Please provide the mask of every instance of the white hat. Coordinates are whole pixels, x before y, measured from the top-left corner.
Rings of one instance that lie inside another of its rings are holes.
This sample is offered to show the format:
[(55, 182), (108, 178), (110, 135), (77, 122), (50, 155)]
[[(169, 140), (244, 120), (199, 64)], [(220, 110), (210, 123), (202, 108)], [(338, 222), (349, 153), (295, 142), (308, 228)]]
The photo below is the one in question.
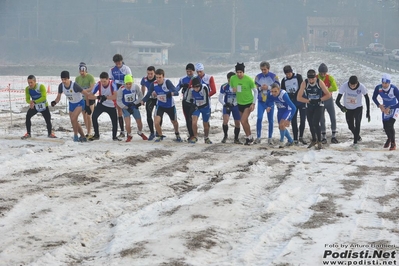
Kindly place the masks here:
[(385, 83), (390, 83), (391, 81), (391, 76), (389, 74), (385, 73), (382, 75), (382, 82)]
[(204, 71), (204, 65), (201, 63), (196, 63), (195, 66), (195, 70), (198, 71)]

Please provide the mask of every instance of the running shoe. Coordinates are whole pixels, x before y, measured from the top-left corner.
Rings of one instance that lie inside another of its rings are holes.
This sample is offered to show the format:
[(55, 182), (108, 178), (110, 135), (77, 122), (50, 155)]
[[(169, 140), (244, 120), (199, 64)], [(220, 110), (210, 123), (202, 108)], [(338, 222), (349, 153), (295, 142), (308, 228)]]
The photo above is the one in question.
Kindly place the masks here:
[(331, 143), (335, 144), (339, 143), (339, 142), (336, 137), (332, 137), (331, 139)]
[(205, 144), (212, 144), (212, 142), (209, 138), (205, 138), (204, 140)]
[(227, 141), (227, 136), (224, 136), (224, 137), (221, 142), (222, 143), (226, 143)]
[(121, 131), (118, 137), (119, 138), (124, 138), (125, 136), (125, 135), (124, 131)]
[(127, 134), (126, 142), (131, 142), (132, 138), (132, 136), (128, 135)]
[(384, 145), (384, 146), (382, 147), (387, 148), (389, 147), (391, 143), (390, 139), (387, 139), (387, 140)]
[(243, 143), (238, 139), (234, 139), (234, 144), (237, 144), (242, 145)]
[(25, 135), (20, 138), (22, 139), (26, 139), (31, 138), (31, 134), (30, 133), (26, 133)]
[(155, 137), (155, 134), (153, 133), (151, 133), (148, 138), (148, 141), (152, 141)]
[(57, 138), (55, 134), (53, 133), (52, 133), (48, 135), (48, 138)]
[(138, 135), (144, 140), (148, 140), (147, 136), (143, 133), (139, 134)]
[(389, 150), (396, 150), (396, 146), (395, 142), (392, 142), (390, 147)]
[(90, 141), (99, 140), (100, 137), (95, 135), (92, 136), (87, 139)]

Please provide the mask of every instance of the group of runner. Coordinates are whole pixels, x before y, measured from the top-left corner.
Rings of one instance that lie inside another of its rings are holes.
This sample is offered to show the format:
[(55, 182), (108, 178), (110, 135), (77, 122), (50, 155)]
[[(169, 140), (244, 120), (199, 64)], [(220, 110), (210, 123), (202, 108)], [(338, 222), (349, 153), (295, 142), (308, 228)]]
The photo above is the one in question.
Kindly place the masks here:
[[(333, 76), (329, 75), (327, 66), (323, 63), (318, 67), (318, 73), (312, 69), (308, 70), (305, 79), (288, 65), (283, 68), (285, 76), (280, 82), (278, 76), (270, 71), (270, 64), (264, 61), (260, 63), (260, 72), (254, 79), (245, 74), (245, 64), (240, 62), (235, 65), (235, 72), (227, 73), (227, 82), (221, 86), (218, 99), (223, 106), (223, 120), (222, 125), (224, 136), (221, 142), (225, 144), (228, 140), (228, 122), (231, 115), (234, 119), (234, 143), (248, 145), (261, 143), (263, 115), (267, 111), (268, 127), (268, 144), (273, 145), (274, 109), (276, 105), (278, 126), (280, 134), (279, 147), (302, 144), (321, 149), (327, 142), (325, 116), (325, 110), (329, 114), (331, 125), (331, 144), (338, 144), (335, 105), (345, 114), (347, 124), (354, 137), (353, 146), (357, 147), (358, 142), (362, 140), (360, 133), (360, 127), (363, 114), (363, 96), (366, 104), (366, 117), (370, 122), (370, 101), (365, 86), (353, 75), (339, 87)], [(60, 101), (62, 93), (68, 98), (70, 118), (74, 134), (73, 140), (82, 142), (100, 139), (98, 117), (106, 111), (112, 121), (112, 139), (120, 142), (125, 136), (125, 128), (127, 133), (125, 142), (130, 142), (133, 137), (131, 130), (131, 114), (137, 123), (137, 134), (144, 140), (162, 141), (165, 137), (162, 133), (162, 120), (165, 113), (169, 116), (175, 132), (175, 141), (180, 142), (184, 141), (180, 135), (174, 96), (182, 95), (182, 106), (188, 134), (187, 142), (192, 143), (198, 142), (198, 117), (202, 115), (204, 141), (207, 145), (212, 143), (209, 137), (210, 127), (209, 121), (211, 114), (211, 97), (217, 90), (213, 76), (206, 74), (202, 63), (193, 64), (189, 63), (186, 67), (186, 76), (181, 78), (176, 86), (169, 80), (165, 78), (165, 71), (151, 66), (147, 68), (147, 75), (141, 79), (141, 89), (135, 82), (130, 68), (124, 64), (121, 54), (116, 54), (113, 58), (115, 66), (108, 71), (100, 74), (100, 81), (96, 83), (93, 76), (87, 73), (87, 66), (83, 62), (79, 64), (80, 75), (72, 82), (68, 71), (62, 71), (57, 97), (50, 103), (53, 107)], [(399, 89), (391, 83), (390, 74), (383, 74), (381, 83), (375, 87), (372, 99), (381, 111), (384, 128), (387, 138), (383, 148), (396, 149), (394, 124), (399, 114)], [(30, 105), (26, 117), (26, 125), (27, 133), (21, 138), (25, 139), (31, 137), (31, 117), (38, 112), (42, 113), (47, 125), (48, 137), (52, 138), (56, 137), (52, 131), (51, 116), (48, 106), (45, 86), (36, 82), (35, 76), (29, 75), (26, 90), (26, 102)], [(257, 105), (256, 140), (252, 135), (248, 118)], [(142, 132), (143, 126), (139, 106), (145, 106), (149, 131), (148, 137)], [(308, 121), (311, 137), (310, 144), (303, 138), (306, 120)], [(83, 113), (87, 134), (83, 130), (78, 121), (78, 116)], [(241, 142), (239, 138), (241, 125), (245, 134), (245, 143)], [(338, 90), (338, 95), (335, 102), (331, 94)], [(288, 129), (292, 125), (293, 138)], [(118, 123), (121, 131), (117, 137)], [(297, 120), (298, 112), (300, 117), (299, 127)], [(93, 125), (94, 134), (90, 131)], [(383, 100), (379, 102), (378, 96)]]

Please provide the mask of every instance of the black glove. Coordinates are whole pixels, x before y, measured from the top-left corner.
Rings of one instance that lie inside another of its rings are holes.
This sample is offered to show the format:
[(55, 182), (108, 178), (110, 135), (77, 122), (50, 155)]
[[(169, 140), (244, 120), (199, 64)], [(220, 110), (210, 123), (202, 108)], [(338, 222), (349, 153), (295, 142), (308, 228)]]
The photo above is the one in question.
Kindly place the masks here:
[(133, 114), (134, 111), (132, 107), (130, 107), (126, 110), (131, 114)]
[(189, 88), (189, 84), (188, 83), (184, 83), (182, 86), (183, 89), (188, 89)]
[(51, 104), (52, 108), (53, 107), (57, 104), (56, 101), (52, 101)]
[(173, 97), (172, 96), (172, 94), (173, 93), (170, 92), (166, 93), (166, 97), (169, 98)]
[(98, 99), (100, 103), (102, 103), (107, 100), (107, 96), (103, 95), (99, 96), (97, 96), (97, 100)]
[(91, 110), (90, 106), (86, 105), (85, 107), (85, 111), (87, 115), (91, 115), (92, 114), (92, 110)]
[(143, 104), (140, 103), (136, 104), (134, 105), (137, 109)]
[(193, 104), (194, 103), (194, 99), (190, 99), (190, 103)]
[(223, 106), (226, 108), (226, 112), (230, 112), (231, 111), (231, 107), (232, 107), (234, 106), (230, 103), (227, 103)]
[(347, 111), (348, 110), (344, 107), (342, 107), (340, 108), (343, 113), (346, 113)]
[(370, 114), (370, 110), (367, 110), (366, 113), (366, 117), (368, 120), (369, 123), (371, 120)]
[(311, 99), (309, 103), (309, 104), (314, 105), (320, 105), (318, 104), (322, 101), (319, 99)]

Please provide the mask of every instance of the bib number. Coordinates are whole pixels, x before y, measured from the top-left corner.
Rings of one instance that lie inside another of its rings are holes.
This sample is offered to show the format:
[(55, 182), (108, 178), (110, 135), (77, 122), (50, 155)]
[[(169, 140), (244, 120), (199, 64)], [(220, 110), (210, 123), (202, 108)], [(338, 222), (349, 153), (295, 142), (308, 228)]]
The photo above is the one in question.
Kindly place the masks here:
[(167, 101), (166, 95), (157, 95), (157, 99), (161, 102), (162, 102), (166, 103)]
[(353, 97), (347, 97), (347, 103), (350, 104), (356, 104), (357, 102), (357, 98)]
[(67, 98), (69, 101), (73, 101), (73, 97), (71, 96), (67, 96)]
[(35, 109), (39, 112), (41, 112), (45, 110), (46, 108), (46, 104), (44, 103), (37, 103), (39, 104), (35, 104)]
[(237, 88), (237, 92), (241, 92), (242, 90), (242, 89), (241, 85), (238, 85)]
[(135, 98), (133, 94), (125, 94), (124, 97), (125, 101), (128, 102), (134, 102), (134, 98)]

